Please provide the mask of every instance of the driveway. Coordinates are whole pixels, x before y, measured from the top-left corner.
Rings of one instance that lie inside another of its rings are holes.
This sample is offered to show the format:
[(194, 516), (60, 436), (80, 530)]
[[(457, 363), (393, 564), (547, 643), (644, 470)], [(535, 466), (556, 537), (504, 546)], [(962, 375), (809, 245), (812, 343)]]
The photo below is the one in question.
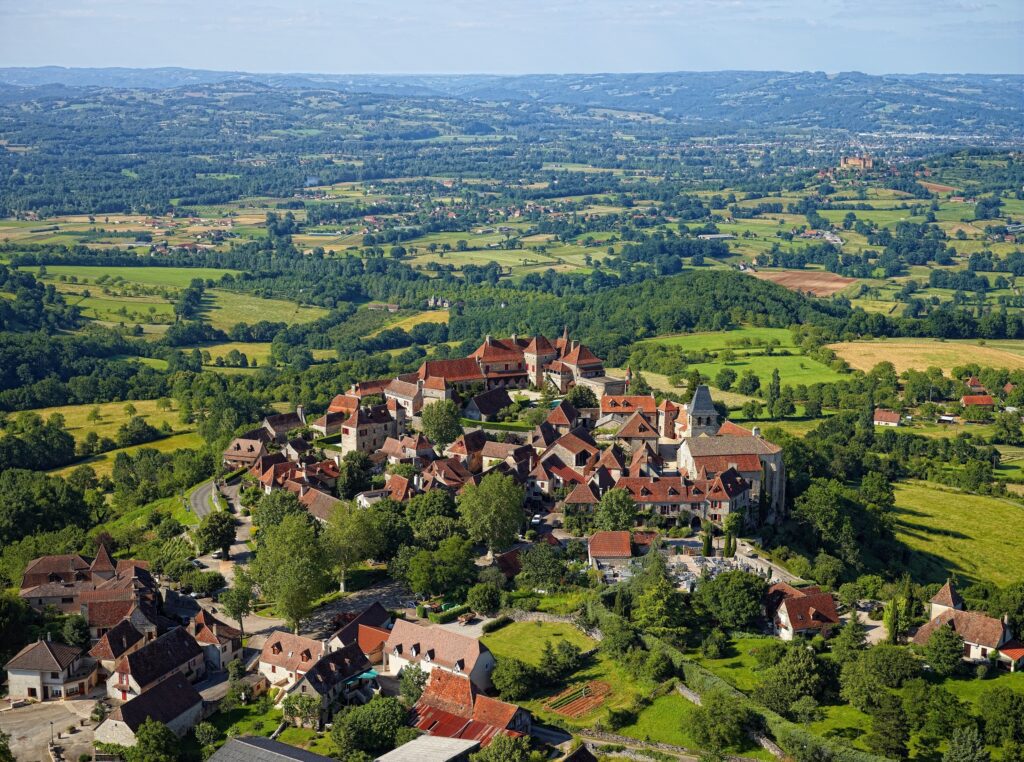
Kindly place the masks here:
[[(868, 610), (872, 604), (868, 604), (864, 607), (858, 606), (855, 612), (859, 619), (865, 627), (865, 634), (868, 645), (873, 646), (885, 642), (887, 634), (885, 624), (880, 620), (876, 621), (868, 618)], [(841, 616), (841, 620), (845, 623), (850, 620), (851, 614), (848, 613)]]
[[(47, 746), (51, 735), (51, 724), (54, 741), (64, 749), (64, 759), (77, 760), (81, 754), (88, 753), (91, 758), (93, 735), (92, 724), (81, 725), (82, 719), (88, 719), (95, 705), (95, 699), (74, 700), (45, 702), (0, 712), (0, 729), (11, 736), (10, 747), (17, 762), (50, 762)], [(76, 732), (69, 735), (66, 730), (73, 725), (77, 727)]]

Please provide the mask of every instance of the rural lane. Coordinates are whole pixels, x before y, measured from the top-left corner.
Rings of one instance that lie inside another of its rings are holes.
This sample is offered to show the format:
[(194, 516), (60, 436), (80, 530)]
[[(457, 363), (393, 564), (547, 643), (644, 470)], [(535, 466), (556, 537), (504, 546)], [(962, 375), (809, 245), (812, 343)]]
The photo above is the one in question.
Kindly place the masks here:
[(193, 491), (189, 497), (191, 508), (196, 517), (201, 520), (212, 511), (211, 497), (214, 484), (212, 479), (201, 484)]

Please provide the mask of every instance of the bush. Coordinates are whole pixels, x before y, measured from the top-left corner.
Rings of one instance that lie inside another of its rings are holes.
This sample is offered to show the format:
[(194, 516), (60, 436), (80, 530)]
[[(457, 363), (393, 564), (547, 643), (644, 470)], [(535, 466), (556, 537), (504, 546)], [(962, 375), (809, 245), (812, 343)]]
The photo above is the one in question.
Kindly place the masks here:
[(435, 624), (444, 624), (453, 621), (463, 614), (470, 612), (472, 608), (467, 604), (453, 607), (445, 611), (428, 614), (428, 619)]
[(512, 623), (513, 619), (508, 616), (502, 616), (487, 622), (482, 625), (481, 630), (484, 634), (487, 634), (498, 630)]

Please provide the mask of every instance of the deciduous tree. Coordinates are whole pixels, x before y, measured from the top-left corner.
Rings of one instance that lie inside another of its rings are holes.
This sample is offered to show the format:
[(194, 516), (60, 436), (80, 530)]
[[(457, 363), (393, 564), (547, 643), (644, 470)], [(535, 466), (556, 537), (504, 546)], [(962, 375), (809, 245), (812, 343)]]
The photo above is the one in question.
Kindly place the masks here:
[(524, 518), (522, 507), (524, 493), (511, 476), (498, 473), (492, 473), (484, 477), (478, 485), (468, 485), (459, 499), (459, 511), (470, 537), (487, 545), (489, 552), (507, 547), (515, 541)]

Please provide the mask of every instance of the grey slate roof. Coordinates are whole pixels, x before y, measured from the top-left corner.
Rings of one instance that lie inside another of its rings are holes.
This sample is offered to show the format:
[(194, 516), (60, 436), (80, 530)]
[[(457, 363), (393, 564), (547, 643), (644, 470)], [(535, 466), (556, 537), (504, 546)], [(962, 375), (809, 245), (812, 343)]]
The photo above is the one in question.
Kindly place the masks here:
[(481, 742), (470, 739), (460, 739), (426, 735), (422, 735), (407, 743), (377, 758), (375, 762), (450, 762), (450, 760), (461, 759), (466, 754), (477, 750)]
[(299, 762), (334, 762), (330, 758), (266, 738), (253, 736), (240, 736), (230, 739), (210, 757), (208, 762), (284, 762), (288, 760)]
[(202, 697), (182, 674), (178, 674), (167, 679), (115, 709), (110, 715), (110, 719), (123, 721), (135, 732), (148, 717), (167, 724), (202, 702)]
[(707, 385), (698, 385), (688, 408), (689, 415), (717, 415), (709, 389)]
[(691, 455), (695, 457), (721, 455), (738, 455), (745, 454), (758, 455), (775, 453), (780, 450), (777, 446), (758, 437), (722, 436), (715, 437), (701, 436), (684, 439), (681, 447), (687, 447)]

